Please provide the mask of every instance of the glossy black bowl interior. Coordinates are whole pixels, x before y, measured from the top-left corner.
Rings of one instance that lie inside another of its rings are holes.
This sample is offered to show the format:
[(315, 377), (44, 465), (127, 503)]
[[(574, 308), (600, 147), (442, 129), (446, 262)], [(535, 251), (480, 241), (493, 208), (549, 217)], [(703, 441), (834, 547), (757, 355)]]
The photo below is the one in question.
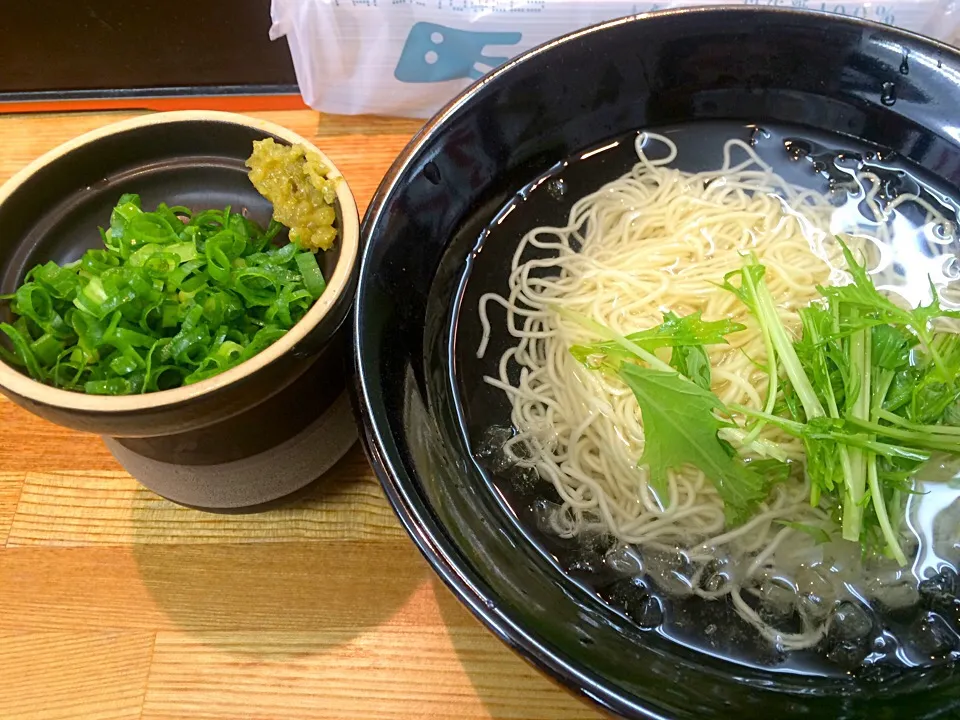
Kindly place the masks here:
[(884, 682), (792, 676), (745, 668), (687, 651), (633, 625), (586, 591), (566, 580), (511, 520), (472, 461), (455, 419), (446, 348), (454, 287), (479, 233), (519, 188), (573, 153), (636, 129), (712, 120), (782, 123), (848, 135), (894, 150), (952, 187), (960, 183), (960, 55), (949, 48), (908, 33), (833, 16), (752, 8), (677, 11), (623, 20), (578, 33), (514, 61), (475, 85), (430, 123), (401, 156), (379, 190), (363, 224), (365, 247), (355, 323), (355, 353), (367, 447), (390, 499), (414, 540), (454, 592), (499, 636), (546, 671), (615, 712), (633, 717), (924, 718), (958, 716), (960, 691), (949, 668), (911, 673)]

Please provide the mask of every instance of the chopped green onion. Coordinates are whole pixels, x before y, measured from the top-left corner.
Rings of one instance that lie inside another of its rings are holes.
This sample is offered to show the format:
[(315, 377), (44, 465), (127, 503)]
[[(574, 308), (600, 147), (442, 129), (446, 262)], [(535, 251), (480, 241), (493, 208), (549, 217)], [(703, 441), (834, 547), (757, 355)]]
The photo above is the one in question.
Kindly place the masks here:
[(7, 323), (0, 323), (0, 331), (7, 335), (10, 339), (19, 364), (23, 365), (34, 379), (39, 379), (43, 378), (44, 374), (40, 367), (27, 339), (21, 331), (15, 327)]
[(123, 395), (130, 394), (131, 390), (130, 382), (123, 378), (117, 377), (105, 380), (89, 381), (84, 384), (84, 389), (88, 394), (111, 395)]
[(315, 256), (312, 252), (305, 252), (296, 255), (296, 262), (302, 276), (306, 288), (314, 298), (318, 298), (324, 291), (326, 287), (326, 283)]
[(32, 268), (15, 294), (0, 296), (0, 301), (9, 303), (15, 322), (0, 324), (0, 360), (20, 368), (33, 379), (61, 388), (102, 395), (119, 395), (171, 389), (207, 379), (238, 365), (273, 344), (305, 315), (327, 286), (315, 257), (290, 243), (277, 247), (271, 243), (282, 227), (273, 221), (266, 230), (229, 208), (192, 213), (187, 207), (159, 205), (153, 212), (144, 211), (138, 195), (122, 195), (111, 214), (109, 229), (100, 231), (103, 247), (87, 251), (79, 260), (62, 266), (52, 261)]

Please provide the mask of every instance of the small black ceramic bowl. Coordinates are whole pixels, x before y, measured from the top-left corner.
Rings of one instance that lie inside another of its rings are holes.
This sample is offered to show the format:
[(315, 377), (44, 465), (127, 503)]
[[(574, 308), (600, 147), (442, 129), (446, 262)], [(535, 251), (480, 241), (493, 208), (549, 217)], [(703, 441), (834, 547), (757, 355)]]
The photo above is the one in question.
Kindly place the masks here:
[[(339, 235), (334, 249), (318, 256), (328, 287), (302, 320), (277, 342), (243, 364), (207, 380), (177, 389), (134, 396), (97, 396), (52, 388), (33, 380), (14, 368), (0, 362), (0, 390), (21, 406), (53, 422), (109, 438), (108, 446), (133, 475), (162, 495), (188, 505), (229, 511), (258, 506), (288, 495), (306, 485), (343, 454), (356, 437), (346, 392), (349, 323), (345, 323), (352, 305), (358, 269), (358, 211), (349, 187), (330, 160), (307, 140), (275, 124), (232, 113), (188, 111), (152, 114), (112, 124), (81, 136), (38, 158), (0, 188), (0, 294), (12, 293), (34, 265), (52, 260), (61, 263), (76, 260), (85, 250), (102, 245), (97, 227), (108, 224), (111, 210), (122, 193), (138, 193), (147, 209), (161, 202), (197, 210), (230, 206), (266, 227), (273, 209), (250, 183), (244, 163), (255, 141), (269, 137), (280, 143), (302, 145), (319, 154), (338, 182), (336, 207)], [(9, 320), (9, 309), (0, 303), (0, 319)]]
[[(534, 184), (572, 157), (602, 159), (614, 140), (643, 129), (685, 126), (693, 131), (718, 123), (802, 126), (806, 131), (874, 144), (952, 188), (960, 185), (960, 54), (949, 47), (909, 33), (833, 15), (744, 7), (668, 11), (623, 19), (572, 34), (523, 55), (482, 79), (433, 118), (400, 156), (376, 194), (363, 224), (364, 251), (355, 317), (355, 357), (366, 447), (390, 500), (414, 541), (451, 589), (494, 633), (545, 671), (617, 714), (640, 718), (924, 718), (960, 716), (960, 688), (952, 665), (902, 672), (803, 674), (771, 666), (741, 664), (687, 647), (605, 605), (595, 591), (562, 573), (559, 560), (515, 514), (475, 462), (458, 402), (480, 394), (483, 385), (467, 356), (450, 354), (458, 331), (476, 319), (477, 303), (457, 314), (459, 287), (503, 292), (516, 241), (539, 222), (565, 222), (566, 215), (536, 216), (522, 229), (504, 209), (509, 201), (543, 209), (539, 196), (563, 190)], [(514, 243), (477, 244), (493, 221), (514, 227)], [(570, 188), (570, 198), (579, 197), (609, 178), (600, 174), (592, 187)]]

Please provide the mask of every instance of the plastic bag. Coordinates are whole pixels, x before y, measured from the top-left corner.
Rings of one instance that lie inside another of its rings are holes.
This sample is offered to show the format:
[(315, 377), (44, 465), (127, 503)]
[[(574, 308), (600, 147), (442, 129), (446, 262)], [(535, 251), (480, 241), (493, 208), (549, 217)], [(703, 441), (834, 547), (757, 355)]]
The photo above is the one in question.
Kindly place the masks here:
[[(558, 36), (609, 19), (658, 9), (727, 4), (730, 0), (669, 0), (655, 3), (626, 0), (273, 0), (271, 38), (287, 36), (301, 92), (306, 103), (319, 111), (342, 114), (375, 114), (428, 118), (475, 79), (518, 54)], [(954, 37), (958, 24), (951, 0), (840, 0), (744, 0), (744, 4), (778, 5), (824, 11), (878, 21), (949, 41)]]

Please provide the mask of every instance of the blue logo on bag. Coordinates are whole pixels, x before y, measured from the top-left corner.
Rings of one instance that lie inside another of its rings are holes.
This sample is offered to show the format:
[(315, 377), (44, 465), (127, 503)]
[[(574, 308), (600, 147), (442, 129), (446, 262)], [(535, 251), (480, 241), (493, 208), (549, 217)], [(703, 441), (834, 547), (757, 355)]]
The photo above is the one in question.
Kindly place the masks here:
[(508, 57), (490, 57), (482, 54), (487, 45), (514, 45), (520, 42), (523, 34), (516, 32), (479, 32), (459, 30), (432, 23), (420, 22), (412, 27), (405, 44), (395, 71), (395, 76), (399, 81), (409, 83), (427, 83), (466, 78), (477, 79), (486, 72), (478, 69), (477, 65), (493, 68), (508, 61)]

